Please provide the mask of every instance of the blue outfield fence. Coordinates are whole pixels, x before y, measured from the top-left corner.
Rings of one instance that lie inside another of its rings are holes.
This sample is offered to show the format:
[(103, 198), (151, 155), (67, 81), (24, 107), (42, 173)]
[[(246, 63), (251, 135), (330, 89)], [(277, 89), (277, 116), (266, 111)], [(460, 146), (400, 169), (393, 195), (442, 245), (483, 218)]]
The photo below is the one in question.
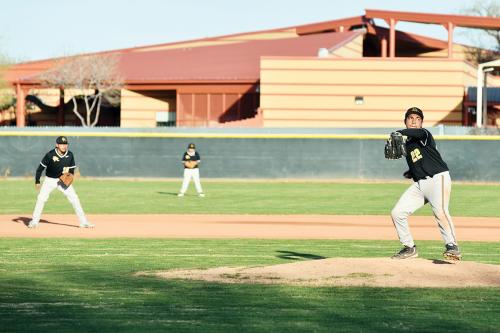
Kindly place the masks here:
[[(108, 130), (87, 131), (64, 128), (50, 129), (40, 130), (0, 129), (0, 175), (5, 176), (32, 176), (44, 154), (55, 146), (55, 138), (59, 135), (67, 135), (70, 142), (69, 149), (75, 153), (76, 160), (81, 176), (105, 177), (180, 177), (182, 173), (181, 157), (189, 142), (195, 142), (202, 159), (201, 170), (202, 177), (215, 178), (299, 178), (322, 179), (402, 179), (402, 174), (407, 168), (405, 160), (388, 161), (384, 158), (383, 149), (387, 134), (362, 134), (348, 134), (344, 132), (303, 130), (292, 131), (261, 129), (249, 131), (193, 130), (158, 131)], [(439, 129), (434, 129), (439, 150), (449, 167), (453, 180), (500, 182), (500, 135), (483, 136), (461, 135), (439, 136)]]

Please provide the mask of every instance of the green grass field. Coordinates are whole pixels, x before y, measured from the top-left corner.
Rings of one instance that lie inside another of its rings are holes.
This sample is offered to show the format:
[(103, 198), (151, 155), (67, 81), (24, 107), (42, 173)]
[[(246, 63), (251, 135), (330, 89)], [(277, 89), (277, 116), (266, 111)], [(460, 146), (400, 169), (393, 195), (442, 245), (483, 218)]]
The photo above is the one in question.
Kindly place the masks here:
[[(1, 239), (0, 244), (0, 332), (278, 332), (497, 332), (500, 325), (500, 288), (438, 289), (417, 289), (302, 287), (278, 285), (254, 285), (206, 283), (133, 276), (134, 272), (178, 268), (278, 264), (312, 257), (387, 257), (399, 247), (397, 241), (255, 240), (208, 240), (110, 239), (93, 240), (73, 239)], [(462, 242), (462, 247), (468, 260), (500, 264), (500, 244)], [(439, 258), (443, 248), (440, 242), (419, 242), (421, 255), (425, 258)]]
[[(95, 239), (62, 239), (0, 238), (0, 332), (235, 332), (500, 332), (500, 288), (429, 289), (302, 287), (279, 285), (259, 285), (225, 284), (177, 280), (163, 280), (155, 277), (135, 276), (134, 272), (163, 270), (177, 268), (205, 268), (223, 266), (269, 265), (325, 257), (388, 257), (400, 247), (397, 241), (308, 240), (251, 240)], [(86, 213), (124, 214), (163, 213), (232, 214), (387, 214), (409, 184), (364, 184), (293, 182), (204, 182), (206, 198), (195, 197), (192, 187), (185, 198), (175, 197), (181, 182), (122, 181), (81, 179), (75, 184)], [(451, 213), (456, 216), (500, 216), (500, 185), (461, 185), (453, 186)], [(37, 199), (32, 180), (1, 180), (0, 214), (30, 214)], [(466, 260), (500, 265), (500, 243), (460, 242)], [(60, 192), (55, 191), (46, 206), (45, 213), (73, 213), (70, 205)], [(441, 258), (442, 242), (419, 241), (419, 256), (430, 259)], [(432, 211), (427, 207), (420, 210), (417, 214), (430, 215)]]
[[(192, 184), (185, 198), (176, 197), (181, 181), (169, 182), (103, 180), (92, 180), (80, 179), (75, 185), (83, 206), (87, 213), (103, 213), (107, 214), (124, 213), (134, 214), (155, 213), (234, 214), (362, 214), (384, 215), (388, 214), (400, 196), (410, 184), (401, 183), (379, 184), (316, 182), (203, 182), (207, 197), (197, 199)], [(500, 216), (500, 185), (470, 185), (454, 184), (452, 194), (450, 209), (452, 216)], [(36, 199), (36, 194), (32, 180), (2, 180), (0, 184), (0, 190), (4, 195), (0, 203), (0, 214), (28, 214), (32, 212)], [(44, 213), (72, 213), (72, 208), (63, 195), (56, 190), (47, 203)], [(428, 215), (433, 214), (428, 207), (424, 207), (415, 215)]]

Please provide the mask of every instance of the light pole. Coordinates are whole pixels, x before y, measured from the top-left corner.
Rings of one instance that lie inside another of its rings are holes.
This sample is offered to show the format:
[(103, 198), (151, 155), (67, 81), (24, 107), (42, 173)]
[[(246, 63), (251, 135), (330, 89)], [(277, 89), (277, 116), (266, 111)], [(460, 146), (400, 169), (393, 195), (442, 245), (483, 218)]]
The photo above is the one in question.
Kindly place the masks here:
[(477, 74), (476, 105), (476, 122), (478, 128), (483, 127), (483, 125), (486, 121), (487, 117), (487, 105), (486, 92), (483, 97), (483, 86), (486, 90), (487, 86), (487, 82), (486, 73), (493, 71), (495, 67), (500, 67), (500, 59), (492, 61), (478, 65)]

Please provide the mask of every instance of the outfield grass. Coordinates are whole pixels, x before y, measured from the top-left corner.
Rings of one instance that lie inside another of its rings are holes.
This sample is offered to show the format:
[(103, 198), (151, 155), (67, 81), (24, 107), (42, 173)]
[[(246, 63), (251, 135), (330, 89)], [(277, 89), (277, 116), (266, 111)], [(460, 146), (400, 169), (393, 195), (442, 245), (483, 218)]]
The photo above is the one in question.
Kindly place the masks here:
[[(124, 213), (136, 214), (153, 213), (230, 214), (344, 214), (387, 215), (409, 184), (382, 184), (295, 182), (203, 182), (206, 198), (197, 198), (192, 187), (188, 190), (188, 196), (181, 198), (176, 197), (181, 181), (169, 182), (103, 180), (81, 180), (77, 181), (75, 185), (86, 213), (103, 213), (107, 214)], [(500, 216), (500, 185), (469, 185), (455, 184), (453, 188), (450, 209), (452, 216)], [(28, 214), (32, 212), (36, 199), (36, 194), (32, 180), (2, 180), (0, 184), (0, 188), (3, 195), (0, 201), (0, 214)], [(56, 189), (47, 204), (44, 213), (72, 213), (72, 207)], [(433, 214), (428, 207), (424, 207), (415, 215), (428, 215)]]
[[(181, 268), (279, 264), (314, 257), (387, 257), (400, 247), (396, 241), (253, 240), (210, 240), (108, 239), (93, 240), (73, 239), (1, 239), (0, 244), (0, 332), (265, 332), (463, 332), (495, 332), (500, 326), (500, 288), (431, 289), (349, 288), (222, 284), (133, 276), (134, 272)], [(500, 243), (483, 243), (461, 242), (466, 259), (499, 264)], [(440, 258), (442, 247), (441, 242), (419, 242), (419, 254), (425, 258)]]

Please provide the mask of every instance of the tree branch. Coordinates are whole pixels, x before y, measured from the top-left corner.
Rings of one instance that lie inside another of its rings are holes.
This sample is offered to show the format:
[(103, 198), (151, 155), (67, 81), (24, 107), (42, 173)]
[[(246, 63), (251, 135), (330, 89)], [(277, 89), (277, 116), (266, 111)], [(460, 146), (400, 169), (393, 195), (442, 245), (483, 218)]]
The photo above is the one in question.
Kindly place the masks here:
[(84, 118), (80, 115), (77, 109), (77, 104), (75, 96), (72, 97), (73, 105), (73, 111), (75, 115), (79, 118), (81, 122), (83, 127), (87, 127), (85, 123), (85, 122)]
[(101, 102), (102, 98), (102, 95), (100, 95), (96, 98), (99, 99), (97, 107), (96, 115), (94, 121), (91, 126), (91, 127), (95, 127), (95, 126), (97, 123), (99, 119), (100, 111)]

